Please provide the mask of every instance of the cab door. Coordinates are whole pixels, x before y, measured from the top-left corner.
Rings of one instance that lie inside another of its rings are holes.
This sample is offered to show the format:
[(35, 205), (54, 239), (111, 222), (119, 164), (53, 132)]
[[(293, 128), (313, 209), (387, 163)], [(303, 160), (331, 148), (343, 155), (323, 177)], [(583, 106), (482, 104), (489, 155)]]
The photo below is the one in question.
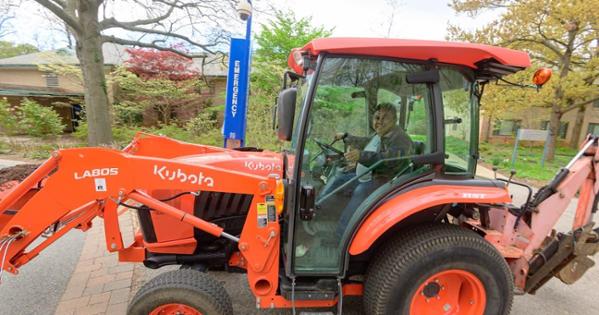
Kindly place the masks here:
[[(293, 273), (297, 275), (338, 274), (341, 269), (342, 247), (341, 240), (346, 237), (350, 223), (358, 211), (367, 207), (379, 196), (387, 192), (401, 181), (421, 171), (410, 163), (412, 156), (431, 152), (433, 132), (430, 85), (424, 84), (409, 84), (406, 80), (406, 74), (424, 71), (424, 65), (390, 60), (337, 56), (326, 56), (321, 61), (312, 92), (305, 104), (302, 115), (302, 126), (295, 157), (295, 166), (299, 188), (290, 247)], [(387, 128), (380, 128), (382, 120)]]

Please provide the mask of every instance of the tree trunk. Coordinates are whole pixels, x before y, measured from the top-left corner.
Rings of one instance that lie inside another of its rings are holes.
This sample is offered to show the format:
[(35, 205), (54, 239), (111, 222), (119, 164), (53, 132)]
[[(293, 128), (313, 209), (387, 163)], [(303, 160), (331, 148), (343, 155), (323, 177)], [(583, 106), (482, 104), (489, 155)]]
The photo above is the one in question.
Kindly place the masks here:
[(95, 1), (80, 1), (78, 13), (82, 28), (82, 33), (76, 35), (77, 39), (76, 48), (81, 65), (85, 88), (85, 107), (88, 125), (88, 144), (92, 146), (112, 144), (112, 138), (111, 121), (104, 68), (104, 64), (100, 29), (98, 21), (98, 7)]
[(486, 143), (488, 143), (493, 129), (492, 130), (493, 124), (493, 115), (490, 113), (488, 117), (488, 122), (486, 128), (486, 130), (483, 141)]
[(577, 112), (576, 117), (572, 131), (572, 136), (570, 140), (570, 147), (574, 149), (578, 149), (578, 146), (581, 140), (581, 135), (582, 127), (584, 119), (584, 115), (586, 110), (586, 106), (580, 106)]
[(562, 113), (558, 104), (554, 103), (552, 107), (552, 110), (550, 118), (549, 129), (549, 137), (547, 145), (547, 152), (546, 161), (553, 161), (555, 156), (555, 152), (557, 140), (559, 134), (560, 122), (562, 115)]

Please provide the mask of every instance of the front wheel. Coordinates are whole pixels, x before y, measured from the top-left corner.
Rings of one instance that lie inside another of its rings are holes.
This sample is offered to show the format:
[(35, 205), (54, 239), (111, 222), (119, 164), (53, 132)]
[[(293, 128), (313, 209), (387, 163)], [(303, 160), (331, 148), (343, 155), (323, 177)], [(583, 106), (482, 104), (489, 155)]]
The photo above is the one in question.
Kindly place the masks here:
[(405, 315), (430, 315), (434, 314), (457, 315), (506, 315), (510, 313), (513, 297), (513, 280), (512, 275), (504, 259), (491, 244), (472, 231), (454, 225), (429, 225), (415, 228), (389, 241), (373, 261), (369, 268), (365, 285), (364, 304), (366, 313), (372, 315), (400, 314)]
[(127, 314), (132, 315), (208, 315), (233, 315), (233, 310), (230, 298), (223, 286), (217, 281), (207, 274), (191, 269), (183, 269), (181, 270), (170, 271), (156, 277), (144, 285), (138, 292), (133, 299), (128, 309)]

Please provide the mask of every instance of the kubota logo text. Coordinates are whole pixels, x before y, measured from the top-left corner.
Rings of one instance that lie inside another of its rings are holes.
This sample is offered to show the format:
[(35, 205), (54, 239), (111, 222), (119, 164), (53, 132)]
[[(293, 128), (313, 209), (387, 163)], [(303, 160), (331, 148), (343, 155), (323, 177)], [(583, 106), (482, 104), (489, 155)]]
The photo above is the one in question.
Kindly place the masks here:
[(107, 176), (113, 176), (118, 175), (120, 169), (116, 168), (100, 168), (98, 169), (84, 170), (82, 174), (80, 174), (77, 172), (74, 173), (74, 177), (77, 181), (78, 180), (90, 177)]
[(475, 199), (484, 199), (486, 198), (486, 194), (478, 193), (462, 193), (462, 197), (464, 198)]
[(256, 170), (263, 171), (272, 171), (274, 170), (279, 171), (281, 170), (281, 166), (273, 162), (269, 163), (264, 163), (261, 161), (257, 162), (253, 161), (246, 161), (245, 163), (245, 167), (251, 170), (258, 171)]
[(171, 181), (179, 181), (183, 183), (187, 182), (192, 184), (205, 185), (209, 187), (214, 187), (214, 182), (213, 178), (208, 176), (204, 176), (202, 172), (200, 172), (196, 175), (197, 174), (188, 174), (184, 172), (180, 169), (174, 170), (170, 170), (165, 166), (160, 167), (154, 164), (154, 174), (160, 177), (161, 179)]

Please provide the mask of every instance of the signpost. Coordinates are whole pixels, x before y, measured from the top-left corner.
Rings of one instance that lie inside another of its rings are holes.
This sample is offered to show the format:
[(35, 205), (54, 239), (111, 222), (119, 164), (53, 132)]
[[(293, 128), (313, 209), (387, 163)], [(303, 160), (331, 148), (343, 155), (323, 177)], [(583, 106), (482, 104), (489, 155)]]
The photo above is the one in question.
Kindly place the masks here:
[(511, 165), (512, 170), (515, 166), (515, 162), (517, 157), (519, 141), (521, 140), (528, 141), (540, 141), (544, 142), (544, 149), (543, 156), (541, 160), (541, 166), (545, 166), (544, 165), (545, 158), (547, 154), (547, 144), (549, 141), (549, 130), (522, 129), (518, 129), (517, 134), (514, 145), (514, 149), (512, 154)]
[(251, 16), (249, 16), (247, 22), (245, 39), (233, 38), (232, 37), (229, 56), (229, 65), (227, 81), (226, 98), (226, 102), (223, 131), (224, 143), (224, 147), (231, 148), (243, 147), (245, 142), (246, 118), (249, 90), (249, 78), (251, 54)]

